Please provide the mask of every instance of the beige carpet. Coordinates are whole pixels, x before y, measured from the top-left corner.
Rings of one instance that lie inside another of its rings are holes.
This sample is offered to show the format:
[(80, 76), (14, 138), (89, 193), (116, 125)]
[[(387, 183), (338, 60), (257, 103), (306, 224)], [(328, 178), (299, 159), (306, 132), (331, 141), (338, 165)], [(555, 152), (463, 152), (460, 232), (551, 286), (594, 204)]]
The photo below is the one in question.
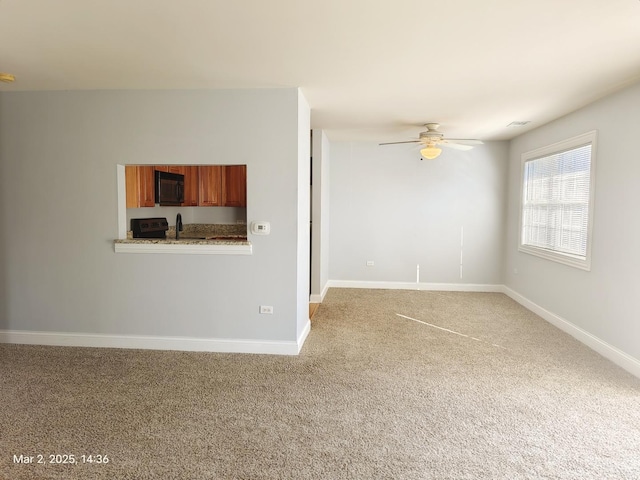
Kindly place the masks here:
[[(332, 289), (314, 317), (313, 328), (299, 357), (0, 345), (0, 479), (532, 479), (640, 479), (640, 381), (500, 294)], [(13, 455), (52, 455), (108, 455), (109, 464), (13, 464)]]

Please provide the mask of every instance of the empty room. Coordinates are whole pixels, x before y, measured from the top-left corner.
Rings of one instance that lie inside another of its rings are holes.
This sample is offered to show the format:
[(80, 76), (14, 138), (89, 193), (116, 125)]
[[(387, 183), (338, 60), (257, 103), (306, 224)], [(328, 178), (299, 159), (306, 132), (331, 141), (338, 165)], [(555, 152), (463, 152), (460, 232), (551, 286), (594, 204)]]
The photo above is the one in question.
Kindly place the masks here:
[(640, 479), (640, 248), (637, 132), (640, 128), (640, 3), (636, 0), (540, 2), (399, 0), (395, 2), (160, 0), (150, 1), (0, 0), (0, 251), (0, 479)]

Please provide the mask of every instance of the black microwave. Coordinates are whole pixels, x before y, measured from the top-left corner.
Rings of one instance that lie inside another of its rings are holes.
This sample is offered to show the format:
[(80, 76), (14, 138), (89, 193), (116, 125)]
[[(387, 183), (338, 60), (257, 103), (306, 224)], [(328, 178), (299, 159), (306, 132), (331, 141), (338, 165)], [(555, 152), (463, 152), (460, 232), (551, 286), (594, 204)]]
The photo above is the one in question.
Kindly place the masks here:
[(180, 206), (184, 201), (184, 175), (159, 171), (155, 169), (155, 203), (161, 206)]

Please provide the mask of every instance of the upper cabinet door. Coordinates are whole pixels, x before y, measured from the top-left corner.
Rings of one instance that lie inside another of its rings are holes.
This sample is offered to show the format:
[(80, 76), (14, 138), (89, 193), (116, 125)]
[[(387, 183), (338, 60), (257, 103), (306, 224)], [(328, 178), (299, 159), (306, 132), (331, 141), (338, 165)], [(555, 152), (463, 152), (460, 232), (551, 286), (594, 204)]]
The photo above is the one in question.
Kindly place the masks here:
[(199, 166), (184, 166), (179, 173), (184, 174), (184, 199), (183, 206), (198, 206), (199, 202)]
[(138, 185), (137, 170), (136, 166), (132, 165), (126, 165), (125, 168), (126, 199), (126, 208), (138, 208)]
[(198, 206), (222, 206), (221, 189), (222, 167), (218, 165), (212, 166), (198, 166), (198, 177), (199, 189)]
[(142, 179), (141, 186), (142, 191), (141, 200), (141, 207), (155, 207), (155, 170), (154, 166), (139, 166), (139, 178)]
[(126, 200), (126, 208), (153, 207), (155, 204), (155, 179), (154, 166), (145, 166), (140, 165), (136, 166), (125, 166)]
[(246, 207), (246, 165), (235, 165), (231, 166), (223, 166), (222, 185), (222, 204), (225, 206), (242, 207)]

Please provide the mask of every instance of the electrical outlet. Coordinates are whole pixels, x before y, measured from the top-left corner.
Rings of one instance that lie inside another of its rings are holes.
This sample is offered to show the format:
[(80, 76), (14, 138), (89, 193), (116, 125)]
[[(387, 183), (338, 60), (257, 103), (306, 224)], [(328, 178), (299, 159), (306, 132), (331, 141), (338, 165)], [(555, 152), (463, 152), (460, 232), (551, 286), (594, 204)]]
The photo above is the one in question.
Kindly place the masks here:
[(370, 260), (366, 262), (366, 266), (374, 266), (374, 261)]
[(262, 314), (273, 314), (273, 306), (269, 306), (261, 305), (259, 309), (259, 313)]

